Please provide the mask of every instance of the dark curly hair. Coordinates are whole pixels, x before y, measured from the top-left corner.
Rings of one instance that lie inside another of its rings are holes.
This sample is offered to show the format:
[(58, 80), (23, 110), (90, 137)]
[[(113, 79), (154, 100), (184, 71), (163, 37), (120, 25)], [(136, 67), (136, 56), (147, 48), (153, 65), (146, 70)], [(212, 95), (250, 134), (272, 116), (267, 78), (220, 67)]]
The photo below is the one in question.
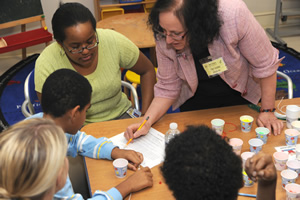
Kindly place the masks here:
[(157, 40), (157, 31), (163, 31), (159, 24), (159, 13), (164, 12), (173, 11), (174, 15), (178, 18), (187, 31), (187, 40), (192, 51), (195, 55), (199, 55), (201, 53), (202, 49), (207, 47), (219, 34), (220, 28), (222, 23), (218, 13), (218, 0), (157, 0), (149, 15), (148, 24), (151, 26)]
[(89, 9), (83, 5), (79, 3), (67, 3), (60, 5), (60, 6), (55, 12), (52, 19), (52, 25), (53, 33), (54, 37), (57, 41), (62, 43), (65, 39), (66, 37), (65, 33), (65, 29), (69, 27), (74, 26), (80, 23), (90, 22), (95, 32), (96, 30), (96, 21), (93, 15)]
[(188, 199), (199, 200), (231, 200), (236, 199), (239, 189), (243, 186), (242, 167), (241, 159), (233, 152), (231, 146), (212, 130), (206, 126), (203, 125), (199, 126), (190, 126), (183, 132), (170, 141), (166, 148), (165, 160), (161, 170), (168, 186), (173, 192), (174, 197), (178, 200), (184, 200)]
[(70, 110), (74, 108), (78, 105), (80, 106), (80, 111), (84, 109), (84, 107), (90, 103), (92, 91), (92, 88), (88, 80), (80, 74), (75, 71), (68, 69), (59, 69), (50, 74), (46, 80), (43, 86), (42, 91), (41, 105), (44, 113), (49, 114), (56, 118), (62, 116)]

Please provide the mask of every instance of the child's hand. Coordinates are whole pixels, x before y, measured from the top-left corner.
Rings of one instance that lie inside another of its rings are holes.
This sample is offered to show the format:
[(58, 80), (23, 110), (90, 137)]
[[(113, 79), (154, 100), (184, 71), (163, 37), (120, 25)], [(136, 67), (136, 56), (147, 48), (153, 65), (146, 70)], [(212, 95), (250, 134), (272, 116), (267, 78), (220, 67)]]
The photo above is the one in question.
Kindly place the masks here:
[(117, 186), (116, 187), (119, 191), (122, 194), (123, 198), (129, 194), (129, 193), (138, 191), (143, 189), (147, 187), (151, 187), (153, 184), (153, 175), (148, 167), (144, 168), (140, 168), (142, 169), (138, 170), (128, 178)]
[(272, 157), (261, 152), (260, 152), (247, 160), (245, 164), (245, 170), (248, 176), (254, 181), (265, 181), (267, 182), (276, 180), (277, 176), (277, 173), (274, 165), (272, 159)]
[(143, 155), (141, 153), (133, 151), (134, 150), (123, 150), (118, 148), (114, 148), (112, 151), (111, 156), (113, 159), (122, 158), (124, 158), (128, 160), (128, 168), (132, 170), (136, 171), (139, 165), (142, 163), (143, 159)]

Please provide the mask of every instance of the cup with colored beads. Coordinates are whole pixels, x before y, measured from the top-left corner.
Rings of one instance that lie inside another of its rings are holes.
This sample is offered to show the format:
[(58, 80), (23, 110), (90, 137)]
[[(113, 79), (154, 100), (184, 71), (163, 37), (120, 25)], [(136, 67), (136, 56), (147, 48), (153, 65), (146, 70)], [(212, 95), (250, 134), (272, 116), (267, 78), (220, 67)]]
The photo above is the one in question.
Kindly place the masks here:
[(122, 158), (119, 158), (115, 160), (114, 159), (113, 164), (115, 172), (115, 174), (118, 178), (122, 178), (126, 176), (127, 172), (128, 162), (126, 159)]
[(243, 170), (243, 179), (244, 185), (245, 187), (249, 187), (253, 186), (254, 182), (248, 177), (247, 173)]
[(264, 144), (262, 140), (257, 138), (253, 138), (248, 141), (248, 142), (250, 146), (250, 151), (255, 153), (256, 154), (260, 151), (261, 151), (263, 144)]
[(231, 138), (229, 141), (229, 143), (232, 147), (233, 151), (238, 155), (242, 154), (241, 153), (242, 146), (243, 144), (243, 140), (242, 140), (238, 138)]
[(286, 145), (289, 146), (293, 146), (297, 144), (298, 137), (299, 135), (299, 131), (298, 131), (295, 129), (286, 129), (285, 132), (285, 137)]
[(247, 152), (243, 152), (241, 155), (242, 160), (243, 170), (245, 168), (245, 164), (247, 160), (248, 159), (254, 156), (256, 154), (253, 152), (245, 151)]
[(225, 125), (225, 121), (221, 119), (216, 119), (218, 118), (211, 120), (212, 128), (212, 129), (216, 131), (217, 134), (222, 135), (224, 126)]
[(282, 186), (284, 189), (286, 185), (290, 183), (295, 183), (298, 176), (298, 174), (294, 171), (289, 169), (285, 169), (287, 170), (283, 170), (281, 173), (282, 181)]
[(296, 159), (297, 160), (288, 160), (286, 164), (288, 169), (295, 171), (299, 176), (300, 174), (300, 161)]
[(270, 132), (271, 131), (267, 128), (263, 127), (259, 127), (255, 129), (256, 134), (256, 138), (257, 138), (261, 139), (264, 143), (265, 144), (267, 143), (268, 135)]
[(286, 194), (287, 198), (285, 199), (292, 200), (299, 200), (300, 198), (300, 185), (295, 183), (290, 183), (285, 186)]
[(252, 117), (248, 115), (244, 115), (240, 117), (241, 126), (241, 130), (244, 132), (250, 132), (252, 127), (253, 121), (254, 121), (253, 117)]
[(276, 152), (274, 153), (273, 154), (273, 155), (275, 166), (278, 171), (282, 171), (282, 170), (286, 169), (286, 164), (288, 160), (289, 156), (288, 153), (284, 152)]

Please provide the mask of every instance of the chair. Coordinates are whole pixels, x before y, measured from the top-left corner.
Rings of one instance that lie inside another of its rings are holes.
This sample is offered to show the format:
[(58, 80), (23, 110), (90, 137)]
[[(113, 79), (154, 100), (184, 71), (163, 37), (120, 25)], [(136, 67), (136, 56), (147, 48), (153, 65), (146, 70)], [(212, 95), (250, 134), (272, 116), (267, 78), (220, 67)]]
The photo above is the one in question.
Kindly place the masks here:
[(37, 96), (37, 95), (34, 88), (34, 70), (32, 70), (27, 76), (24, 83), (24, 95), (25, 99), (23, 103), (22, 102), (21, 110), (24, 116), (27, 117), (28, 117), (36, 113), (32, 103), (32, 100), (34, 95)]
[[(137, 89), (137, 85), (141, 84), (140, 83), (140, 76), (134, 72), (130, 70), (127, 70), (124, 77), (124, 81), (126, 81), (127, 83), (127, 81), (131, 82), (133, 87), (136, 89)], [(125, 94), (129, 95), (127, 90), (124, 91)], [(157, 72), (157, 68), (155, 66), (154, 70), (155, 68), (155, 72)]]
[(102, 8), (101, 13), (101, 17), (102, 21), (103, 19), (117, 15), (121, 15), (124, 14), (124, 9), (122, 8), (114, 7), (112, 8)]
[(286, 79), (288, 86), (288, 99), (292, 99), (293, 97), (293, 83), (291, 78), (287, 75), (282, 72), (278, 71), (277, 72), (277, 76), (281, 77), (285, 79)]
[(136, 110), (140, 111), (138, 97), (137, 93), (136, 88), (129, 83), (125, 81), (121, 81), (121, 83), (124, 88), (125, 91), (125, 88), (129, 89), (131, 91), (131, 95), (132, 99), (131, 100), (133, 105)]
[[(150, 13), (155, 3), (145, 3), (147, 4), (143, 4), (144, 12), (146, 13)], [(149, 1), (150, 0), (145, 0), (145, 2)]]
[[(21, 110), (24, 116), (27, 117), (28, 117), (36, 113), (32, 102), (34, 101), (32, 100), (37, 98), (37, 95), (34, 86), (34, 70), (32, 70), (28, 75), (24, 83), (24, 93), (25, 99), (23, 103), (22, 102)], [(138, 96), (136, 90), (132, 85), (127, 82), (123, 81), (121, 81), (122, 88), (123, 87), (128, 89), (131, 91), (131, 95), (133, 99), (133, 105), (135, 109), (139, 111), (140, 109), (138, 98)]]

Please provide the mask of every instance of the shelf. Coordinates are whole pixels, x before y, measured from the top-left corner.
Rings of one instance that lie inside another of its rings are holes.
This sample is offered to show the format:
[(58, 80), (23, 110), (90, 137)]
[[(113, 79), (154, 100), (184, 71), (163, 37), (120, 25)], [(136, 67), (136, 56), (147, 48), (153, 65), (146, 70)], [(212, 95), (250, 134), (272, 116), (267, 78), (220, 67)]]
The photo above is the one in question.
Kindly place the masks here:
[(37, 29), (16, 34), (3, 37), (3, 40), (6, 42), (7, 46), (0, 48), (0, 53), (4, 53), (12, 51), (19, 49), (22, 49), (31, 46), (52, 41), (52, 34), (43, 28), (38, 28), (40, 29)]
[(299, 9), (291, 9), (293, 8), (287, 9), (282, 9), (282, 1), (280, 0), (276, 0), (275, 20), (274, 21), (274, 29), (269, 29), (271, 28), (266, 29), (266, 30), (275, 40), (281, 44), (286, 46), (286, 42), (279, 37), (286, 36), (300, 35), (300, 32), (299, 25), (293, 25), (290, 27), (285, 27), (287, 28), (281, 27), (279, 29), (279, 23), (282, 17), (285, 17), (285, 21), (287, 20), (287, 16), (300, 16), (300, 13)]
[(138, 5), (147, 4), (154, 3), (157, 1), (153, 0), (155, 1), (150, 1), (144, 2), (146, 1), (131, 3), (119, 3), (107, 5), (100, 5), (100, 8), (114, 7), (117, 6), (127, 6)]
[(104, 8), (118, 7), (129, 6), (139, 5), (152, 4), (156, 2), (156, 0), (144, 0), (140, 2), (126, 3), (119, 3), (119, 0), (94, 0), (95, 11), (95, 15), (96, 15), (98, 22), (101, 18), (100, 13), (101, 13), (101, 9)]

